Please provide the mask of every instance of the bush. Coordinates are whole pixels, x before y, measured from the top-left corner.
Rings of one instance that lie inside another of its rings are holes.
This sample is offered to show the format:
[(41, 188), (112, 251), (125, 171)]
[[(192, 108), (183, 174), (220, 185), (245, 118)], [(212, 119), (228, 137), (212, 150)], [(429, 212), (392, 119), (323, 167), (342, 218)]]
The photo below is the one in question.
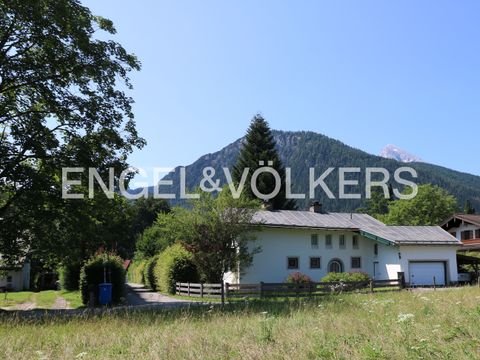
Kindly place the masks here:
[(80, 276), (81, 268), (81, 264), (78, 263), (74, 264), (68, 264), (61, 266), (58, 270), (60, 286), (63, 290), (71, 291), (75, 291), (79, 289)]
[(321, 282), (368, 282), (370, 279), (369, 275), (365, 273), (361, 272), (353, 272), (335, 273), (331, 272), (321, 279)]
[(290, 274), (289, 274), (286, 280), (286, 283), (301, 284), (308, 284), (312, 282), (312, 279), (307, 275), (300, 272), (294, 272)]
[(157, 262), (158, 260), (158, 255), (155, 256), (147, 260), (143, 269), (143, 277), (145, 286), (155, 291), (157, 290), (157, 283), (155, 274), (154, 270)]
[(100, 283), (104, 283), (104, 269), (106, 269), (106, 281), (112, 283), (112, 303), (119, 303), (124, 295), (125, 291), (125, 271), (123, 267), (123, 262), (121, 258), (115, 255), (109, 254), (102, 254), (94, 256), (85, 263), (81, 270), (80, 279), (80, 287), (83, 304), (87, 305), (89, 301), (89, 297), (90, 289), (95, 293), (95, 304), (98, 304), (98, 299), (99, 291), (98, 286)]
[(134, 259), (130, 265), (127, 274), (128, 282), (140, 284), (145, 284), (144, 275), (144, 269), (146, 264), (146, 260), (136, 260)]
[(192, 254), (179, 244), (174, 244), (163, 251), (159, 256), (154, 270), (157, 282), (157, 289), (162, 292), (173, 294), (175, 293), (175, 282), (199, 282), (199, 277), (197, 269), (192, 260)]

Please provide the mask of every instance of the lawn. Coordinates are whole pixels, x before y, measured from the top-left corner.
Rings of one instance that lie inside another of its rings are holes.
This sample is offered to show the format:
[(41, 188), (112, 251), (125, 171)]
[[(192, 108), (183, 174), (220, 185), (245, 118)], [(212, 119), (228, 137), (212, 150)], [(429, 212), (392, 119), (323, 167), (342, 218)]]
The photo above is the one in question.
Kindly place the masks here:
[(480, 359), (480, 289), (475, 287), (423, 292), (385, 292), (370, 294), (344, 294), (306, 300), (293, 300), (281, 302), (254, 301), (229, 305), (222, 311), (220, 306), (162, 311), (142, 311), (71, 318), (53, 318), (33, 320), (11, 319), (6, 316), (0, 317), (0, 347), (5, 354), (2, 358), (40, 359), (114, 359), (118, 358), (167, 359), (381, 359)]
[(33, 308), (38, 309), (50, 309), (54, 304), (58, 297), (63, 297), (69, 304), (72, 309), (81, 307), (82, 305), (79, 291), (72, 291), (74, 292), (48, 290), (48, 291), (35, 292), (27, 291), (6, 293), (6, 297), (4, 293), (0, 293), (0, 308), (7, 308), (24, 304), (33, 304)]

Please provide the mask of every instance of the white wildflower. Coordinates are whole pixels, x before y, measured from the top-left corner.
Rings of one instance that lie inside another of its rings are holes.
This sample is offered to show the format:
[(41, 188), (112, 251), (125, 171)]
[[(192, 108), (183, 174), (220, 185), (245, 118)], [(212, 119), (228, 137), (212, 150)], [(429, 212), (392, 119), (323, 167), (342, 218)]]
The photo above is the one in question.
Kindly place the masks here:
[(407, 322), (405, 321), (413, 320), (414, 316), (414, 314), (408, 313), (400, 313), (397, 318), (397, 322), (401, 323), (402, 322)]

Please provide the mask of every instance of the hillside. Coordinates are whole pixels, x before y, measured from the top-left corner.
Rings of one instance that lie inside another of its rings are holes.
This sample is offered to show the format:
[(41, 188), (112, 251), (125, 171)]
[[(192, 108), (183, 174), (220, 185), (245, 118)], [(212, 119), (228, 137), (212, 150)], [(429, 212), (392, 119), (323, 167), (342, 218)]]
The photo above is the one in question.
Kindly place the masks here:
[[(353, 211), (363, 204), (364, 199), (365, 167), (383, 167), (389, 171), (393, 180), (394, 171), (401, 166), (408, 166), (414, 168), (418, 174), (417, 184), (430, 183), (443, 187), (457, 198), (461, 206), (468, 199), (472, 202), (473, 206), (480, 210), (480, 177), (425, 163), (415, 162), (407, 164), (373, 155), (351, 147), (337, 140), (312, 132), (295, 132), (273, 131), (280, 156), (286, 167), (292, 167), (292, 192), (309, 194), (309, 167), (315, 168), (315, 179), (331, 166), (336, 168), (325, 181), (336, 197), (338, 197), (338, 167), (360, 167), (363, 171), (359, 174), (349, 174), (348, 178), (360, 180), (360, 186), (351, 188), (348, 192), (362, 193), (362, 200), (329, 199), (319, 186), (316, 190), (316, 199), (320, 200), (329, 211)], [(215, 167), (216, 172), (215, 178), (221, 179), (222, 185), (226, 183), (222, 168), (226, 167), (232, 169), (241, 148), (242, 138), (217, 152), (202, 156), (192, 164), (186, 167), (186, 186), (188, 190), (198, 187), (202, 178), (202, 169), (209, 166)], [(179, 168), (176, 168), (175, 173), (168, 175), (164, 178), (173, 180), (174, 186), (161, 188), (161, 193), (174, 192), (179, 198), (180, 188)], [(300, 209), (306, 207), (310, 200), (296, 200)], [(174, 200), (171, 205), (184, 203), (182, 201)], [(153, 193), (153, 187), (149, 187), (149, 192)], [(404, 173), (403, 178), (409, 178)]]

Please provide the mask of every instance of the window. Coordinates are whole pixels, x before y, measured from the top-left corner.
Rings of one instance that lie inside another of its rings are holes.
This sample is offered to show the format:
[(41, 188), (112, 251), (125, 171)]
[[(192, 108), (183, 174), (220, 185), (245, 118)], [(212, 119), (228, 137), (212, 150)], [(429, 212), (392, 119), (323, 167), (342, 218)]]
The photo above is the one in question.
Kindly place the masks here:
[(475, 237), (476, 239), (480, 239), (480, 229), (476, 229), (478, 230), (475, 230)]
[(299, 258), (297, 257), (288, 257), (287, 260), (287, 268), (290, 269), (298, 269), (299, 267)]
[(13, 279), (11, 275), (8, 275), (6, 279), (7, 281), (7, 283), (12, 283)]
[(353, 249), (358, 249), (359, 247), (359, 242), (358, 237), (357, 235), (353, 235), (352, 241), (352, 245)]
[(378, 244), (374, 244), (374, 255), (377, 256), (378, 254)]
[(332, 272), (337, 273), (343, 272), (343, 263), (338, 259), (334, 259), (330, 261), (328, 265), (328, 272)]
[(310, 268), (313, 269), (320, 269), (320, 257), (310, 257)]
[(339, 244), (340, 248), (345, 249), (346, 247), (345, 239), (345, 235), (341, 234), (339, 237)]
[(462, 231), (461, 234), (461, 240), (468, 240), (473, 238), (473, 230), (465, 230), (467, 231)]
[(351, 268), (353, 269), (357, 269), (361, 268), (361, 257), (352, 257), (351, 260)]
[(326, 234), (326, 248), (332, 248), (332, 235), (328, 234), (327, 236)]
[(316, 234), (312, 234), (311, 237), (311, 245), (312, 249), (317, 249), (318, 247), (318, 235)]

